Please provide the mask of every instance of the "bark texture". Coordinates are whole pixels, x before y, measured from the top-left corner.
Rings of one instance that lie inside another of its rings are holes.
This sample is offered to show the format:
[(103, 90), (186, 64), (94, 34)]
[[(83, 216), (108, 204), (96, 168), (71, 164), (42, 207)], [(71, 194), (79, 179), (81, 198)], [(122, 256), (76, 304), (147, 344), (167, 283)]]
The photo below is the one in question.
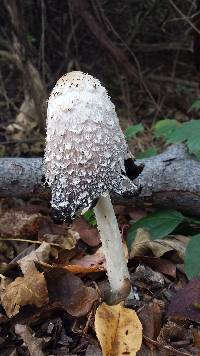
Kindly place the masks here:
[[(200, 162), (194, 157), (188, 154), (185, 146), (181, 144), (176, 145), (172, 145), (161, 154), (150, 158), (138, 161), (138, 163), (144, 162), (145, 167), (139, 178), (134, 181), (142, 186), (142, 193), (137, 197), (125, 200), (119, 196), (113, 196), (113, 202), (139, 206), (150, 206), (162, 208), (176, 209), (186, 214), (200, 217)], [(2, 158), (0, 161), (0, 197), (6, 197), (10, 196), (28, 198), (34, 195), (41, 197), (49, 198), (49, 193), (43, 182), (42, 158)]]

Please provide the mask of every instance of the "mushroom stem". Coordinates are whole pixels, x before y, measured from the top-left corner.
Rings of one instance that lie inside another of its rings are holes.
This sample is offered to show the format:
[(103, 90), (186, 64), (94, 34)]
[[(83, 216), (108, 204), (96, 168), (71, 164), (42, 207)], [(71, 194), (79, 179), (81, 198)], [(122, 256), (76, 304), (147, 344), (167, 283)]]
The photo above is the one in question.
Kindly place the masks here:
[(97, 205), (95, 206), (94, 210), (101, 239), (103, 251), (105, 255), (107, 272), (109, 283), (110, 281), (111, 291), (114, 296), (122, 296), (125, 292), (127, 296), (130, 291), (130, 278), (125, 257), (123, 245), (117, 221), (111, 201), (108, 191), (106, 196), (101, 196), (98, 201)]

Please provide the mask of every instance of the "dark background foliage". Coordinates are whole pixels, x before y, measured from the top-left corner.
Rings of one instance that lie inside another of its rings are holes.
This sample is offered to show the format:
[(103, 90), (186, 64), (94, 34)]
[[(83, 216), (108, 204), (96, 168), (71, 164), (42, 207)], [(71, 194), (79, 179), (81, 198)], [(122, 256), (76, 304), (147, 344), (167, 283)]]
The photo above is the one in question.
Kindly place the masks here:
[(157, 119), (167, 116), (176, 116), (178, 111), (186, 115), (189, 104), (198, 97), (200, 35), (199, 16), (200, 2), (189, 0), (147, 0), (143, 1), (139, 0), (62, 0), (58, 1), (48, 0), (1, 0), (0, 59), (0, 67), (1, 89), (0, 96), (1, 114), (0, 141), (3, 146), (2, 154), (20, 155), (41, 154), (43, 149), (42, 143), (44, 134), (45, 118), (45, 103), (50, 91), (59, 77), (66, 72), (73, 70), (81, 70), (98, 77), (107, 88), (116, 105), (122, 121), (122, 127), (126, 128), (130, 123), (137, 123), (143, 120), (148, 126)]

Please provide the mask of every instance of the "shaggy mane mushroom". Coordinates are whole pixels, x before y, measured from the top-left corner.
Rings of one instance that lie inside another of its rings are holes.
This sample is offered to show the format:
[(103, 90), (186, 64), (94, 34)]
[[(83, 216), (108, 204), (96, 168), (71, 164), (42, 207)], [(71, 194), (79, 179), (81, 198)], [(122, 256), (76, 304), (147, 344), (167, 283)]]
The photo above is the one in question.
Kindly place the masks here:
[(52, 211), (54, 218), (59, 222), (73, 220), (78, 213), (85, 211), (96, 203), (94, 210), (105, 256), (108, 277), (113, 294), (119, 294), (126, 286), (130, 287), (129, 274), (125, 258), (119, 229), (110, 198), (110, 191), (125, 196), (131, 196), (137, 193), (139, 188), (130, 180), (136, 178), (143, 168), (135, 166), (133, 158), (130, 154), (116, 114), (115, 108), (108, 95), (106, 90), (97, 79), (87, 74), (78, 71), (74, 71), (65, 75), (59, 79), (51, 93), (48, 103), (47, 120), (47, 132), (45, 158), (45, 175), (52, 192)]

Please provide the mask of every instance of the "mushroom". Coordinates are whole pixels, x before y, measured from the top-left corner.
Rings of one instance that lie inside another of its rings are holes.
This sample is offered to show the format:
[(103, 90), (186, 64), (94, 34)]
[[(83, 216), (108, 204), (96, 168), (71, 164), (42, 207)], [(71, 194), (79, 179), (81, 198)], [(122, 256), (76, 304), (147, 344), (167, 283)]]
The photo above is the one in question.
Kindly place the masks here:
[(51, 93), (48, 103), (47, 118), (47, 132), (45, 158), (45, 173), (47, 182), (52, 192), (52, 212), (55, 219), (59, 222), (73, 220), (80, 212), (84, 212), (96, 204), (94, 210), (105, 256), (108, 277), (113, 295), (121, 295), (125, 289), (128, 295), (130, 288), (130, 279), (119, 228), (110, 197), (110, 191), (125, 196), (133, 196), (138, 192), (138, 188), (132, 181), (142, 171), (143, 167), (135, 165), (133, 158), (130, 154), (113, 105), (107, 92), (98, 79), (79, 71), (73, 71), (63, 76), (59, 79)]

